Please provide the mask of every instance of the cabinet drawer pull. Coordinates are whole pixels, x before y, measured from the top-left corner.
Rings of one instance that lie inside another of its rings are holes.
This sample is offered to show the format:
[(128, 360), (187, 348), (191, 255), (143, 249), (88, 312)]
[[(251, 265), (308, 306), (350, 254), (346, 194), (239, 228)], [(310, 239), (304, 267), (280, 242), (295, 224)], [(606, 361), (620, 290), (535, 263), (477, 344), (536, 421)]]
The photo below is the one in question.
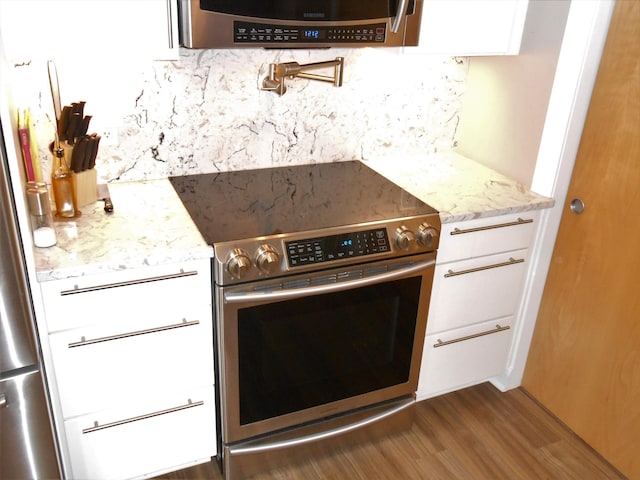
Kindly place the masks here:
[(121, 420), (101, 425), (99, 425), (97, 421), (94, 422), (94, 426), (82, 430), (83, 435), (84, 434), (90, 433), (109, 428), (118, 426), (163, 415), (195, 407), (204, 405), (204, 401), (199, 401), (193, 402), (189, 398), (187, 404), (163, 410)]
[(182, 323), (153, 328), (109, 336), (86, 340), (85, 337), (81, 337), (80, 341), (69, 343), (68, 347), (71, 348), (90, 345), (92, 344), (116, 340), (142, 335), (164, 331), (174, 329), (196, 325), (200, 324), (199, 320), (188, 321), (185, 319)]
[(450, 235), (458, 235), (462, 234), (471, 233), (499, 228), (507, 227), (525, 224), (532, 223), (535, 221), (532, 219), (526, 219), (518, 218), (516, 221), (499, 224), (491, 225), (480, 227), (465, 229), (454, 228), (450, 233)]
[(490, 330), (458, 338), (446, 341), (442, 341), (441, 339), (437, 339), (437, 343), (433, 344), (433, 348), (436, 348), (460, 342), (472, 339), (479, 337), (496, 333), (510, 329), (510, 326), (501, 326), (497, 323), (495, 329)]
[(448, 270), (444, 275), (445, 278), (467, 274), (474, 273), (486, 270), (522, 263), (526, 260), (522, 259), (518, 259), (510, 258), (509, 261), (478, 267), (473, 268), (465, 270), (458, 271)]
[(198, 275), (198, 271), (190, 271), (184, 272), (182, 269), (179, 273), (163, 275), (159, 276), (127, 281), (80, 288), (76, 285), (73, 289), (61, 291), (59, 295), (64, 296), (101, 290), (121, 287), (147, 283), (184, 277)]

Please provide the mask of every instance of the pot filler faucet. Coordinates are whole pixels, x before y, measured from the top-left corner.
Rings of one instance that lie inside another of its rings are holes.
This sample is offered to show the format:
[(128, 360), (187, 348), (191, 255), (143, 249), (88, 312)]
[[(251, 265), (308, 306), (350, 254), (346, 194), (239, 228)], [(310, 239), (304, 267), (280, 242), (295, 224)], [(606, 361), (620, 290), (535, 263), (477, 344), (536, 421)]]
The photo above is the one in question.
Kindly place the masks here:
[[(292, 79), (297, 77), (332, 83), (337, 87), (342, 86), (344, 57), (337, 57), (333, 60), (313, 63), (301, 65), (296, 62), (291, 62), (275, 64), (270, 64), (268, 77), (264, 78), (261, 89), (274, 92), (281, 96), (286, 92), (285, 77)], [(312, 73), (308, 73), (308, 70), (323, 69), (321, 68), (334, 67), (334, 71), (333, 76), (328, 76)]]

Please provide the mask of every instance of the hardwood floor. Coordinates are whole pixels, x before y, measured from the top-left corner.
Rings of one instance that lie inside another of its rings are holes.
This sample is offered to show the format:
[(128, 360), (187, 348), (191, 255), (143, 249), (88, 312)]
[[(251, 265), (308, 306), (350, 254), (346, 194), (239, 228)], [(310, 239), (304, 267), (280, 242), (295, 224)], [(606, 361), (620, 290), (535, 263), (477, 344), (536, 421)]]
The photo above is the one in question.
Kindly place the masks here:
[[(520, 388), (503, 393), (487, 383), (417, 403), (415, 424), (409, 431), (382, 439), (373, 444), (356, 445), (329, 458), (309, 459), (303, 464), (292, 466), (284, 465), (276, 470), (254, 476), (251, 480), (415, 480), (462, 479), (466, 480), (503, 479), (515, 480), (568, 479), (585, 480), (625, 478), (579, 438), (540, 406)], [(221, 480), (222, 476), (216, 464), (209, 463), (161, 476), (156, 478), (168, 480), (202, 479)]]

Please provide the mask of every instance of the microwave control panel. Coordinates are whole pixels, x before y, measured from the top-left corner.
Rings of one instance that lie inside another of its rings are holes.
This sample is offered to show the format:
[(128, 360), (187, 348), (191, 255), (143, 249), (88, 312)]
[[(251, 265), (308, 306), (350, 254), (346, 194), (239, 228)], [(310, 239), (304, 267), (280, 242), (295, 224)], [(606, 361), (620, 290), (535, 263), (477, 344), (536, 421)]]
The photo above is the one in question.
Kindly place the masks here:
[(384, 43), (386, 34), (386, 23), (381, 23), (365, 25), (340, 26), (279, 25), (234, 21), (234, 43), (270, 43), (294, 44), (299, 43), (324, 43), (328, 42), (337, 43)]
[(285, 242), (289, 265), (293, 267), (320, 263), (324, 262), (388, 252), (391, 250), (386, 228), (380, 228), (371, 230), (355, 232), (310, 239), (305, 239)]

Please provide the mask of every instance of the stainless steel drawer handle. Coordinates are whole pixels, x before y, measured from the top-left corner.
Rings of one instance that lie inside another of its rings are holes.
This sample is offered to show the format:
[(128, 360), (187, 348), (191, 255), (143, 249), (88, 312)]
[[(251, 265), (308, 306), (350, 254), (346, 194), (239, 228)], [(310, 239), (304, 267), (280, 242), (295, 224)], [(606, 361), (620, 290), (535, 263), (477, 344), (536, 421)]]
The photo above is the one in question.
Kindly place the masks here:
[(504, 331), (510, 329), (510, 326), (502, 326), (496, 323), (496, 328), (491, 330), (486, 331), (446, 341), (442, 341), (441, 339), (437, 339), (437, 343), (433, 344), (433, 348), (436, 348), (476, 338)]
[(465, 270), (458, 271), (448, 270), (444, 275), (445, 278), (473, 273), (496, 268), (522, 263), (526, 260), (522, 259), (518, 259), (510, 258), (509, 261), (478, 267), (473, 268)]
[(520, 225), (525, 224), (532, 223), (535, 221), (532, 219), (528, 219), (518, 218), (516, 221), (498, 224), (472, 228), (466, 229), (460, 229), (456, 227), (450, 233), (450, 235), (457, 235), (482, 231), (500, 228)]
[(85, 434), (130, 423), (147, 419), (162, 415), (163, 415), (204, 405), (204, 401), (198, 401), (194, 402), (189, 398), (187, 404), (163, 410), (142, 415), (101, 425), (100, 426), (96, 420), (93, 427), (86, 428), (81, 431)]
[(69, 343), (68, 347), (71, 348), (85, 346), (98, 343), (122, 339), (142, 335), (191, 326), (197, 325), (201, 322), (198, 320), (187, 321), (186, 319), (181, 323), (158, 327), (115, 335), (86, 340), (85, 337), (81, 337), (80, 341)]
[(113, 283), (80, 288), (76, 286), (74, 289), (61, 291), (61, 296), (71, 295), (76, 294), (102, 290), (147, 283), (178, 278), (197, 275), (198, 271), (189, 271), (185, 272), (182, 270), (178, 273), (158, 276), (122, 282)]

